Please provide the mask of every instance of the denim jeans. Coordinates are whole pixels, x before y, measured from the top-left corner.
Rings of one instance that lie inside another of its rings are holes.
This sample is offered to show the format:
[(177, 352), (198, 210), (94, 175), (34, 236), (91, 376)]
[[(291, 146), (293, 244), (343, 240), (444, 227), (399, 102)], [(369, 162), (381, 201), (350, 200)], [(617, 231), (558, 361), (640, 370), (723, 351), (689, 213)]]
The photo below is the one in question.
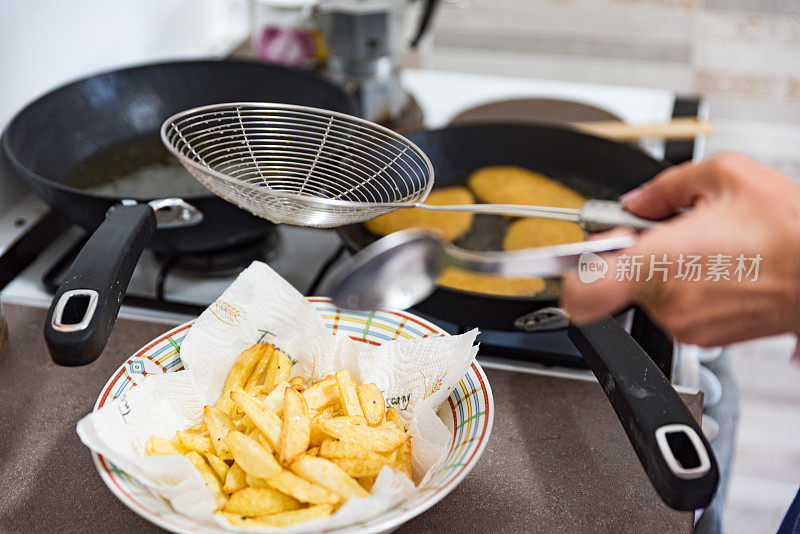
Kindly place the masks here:
[(800, 534), (800, 490), (792, 502), (778, 530), (778, 534)]

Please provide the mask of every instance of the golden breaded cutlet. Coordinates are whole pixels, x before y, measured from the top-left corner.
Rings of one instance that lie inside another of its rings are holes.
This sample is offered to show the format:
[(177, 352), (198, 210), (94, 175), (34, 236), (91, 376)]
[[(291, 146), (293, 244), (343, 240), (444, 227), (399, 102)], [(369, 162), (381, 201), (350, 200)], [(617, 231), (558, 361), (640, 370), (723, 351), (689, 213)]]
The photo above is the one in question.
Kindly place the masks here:
[(581, 208), (586, 199), (574, 190), (542, 174), (515, 166), (490, 166), (481, 168), (473, 172), (468, 179), (468, 185), (479, 201), (487, 203), (500, 204), (518, 204), (573, 208)]
[(450, 266), (444, 270), (437, 279), (437, 284), (455, 289), (488, 294), (510, 296), (523, 296), (539, 294), (545, 287), (545, 281), (541, 278), (509, 278), (493, 275), (468, 271)]
[(503, 249), (508, 250), (514, 250), (562, 244), (583, 241), (583, 231), (576, 223), (538, 218), (527, 218), (512, 222), (503, 240)]
[[(468, 231), (472, 223), (473, 213), (439, 213), (417, 208), (410, 209), (400, 209), (367, 221), (363, 224), (370, 233), (380, 236), (384, 236), (394, 232), (410, 228), (424, 228), (438, 230), (449, 243)], [(424, 203), (437, 205), (460, 204), (474, 204), (474, 197), (467, 188), (458, 186), (433, 190)]]

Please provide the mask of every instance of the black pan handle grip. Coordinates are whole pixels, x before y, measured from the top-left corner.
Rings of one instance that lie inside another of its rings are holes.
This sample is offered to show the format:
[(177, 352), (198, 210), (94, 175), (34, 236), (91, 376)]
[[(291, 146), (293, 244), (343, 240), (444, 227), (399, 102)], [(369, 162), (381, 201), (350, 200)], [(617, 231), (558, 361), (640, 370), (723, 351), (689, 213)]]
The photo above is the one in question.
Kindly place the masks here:
[(596, 323), (585, 325), (569, 325), (568, 334), (597, 378), (621, 422), (654, 488), (666, 504), (678, 510), (693, 510), (707, 506), (715, 494), (719, 479), (717, 463), (712, 451), (699, 426), (672, 386), (650, 357), (615, 319), (608, 317)]
[(108, 213), (104, 221), (89, 239), (73, 262), (53, 299), (45, 324), (45, 338), (52, 359), (58, 364), (68, 366), (85, 365), (95, 360), (104, 349), (112, 329), (135, 266), (146, 244), (157, 228), (154, 210), (147, 204), (114, 206)]

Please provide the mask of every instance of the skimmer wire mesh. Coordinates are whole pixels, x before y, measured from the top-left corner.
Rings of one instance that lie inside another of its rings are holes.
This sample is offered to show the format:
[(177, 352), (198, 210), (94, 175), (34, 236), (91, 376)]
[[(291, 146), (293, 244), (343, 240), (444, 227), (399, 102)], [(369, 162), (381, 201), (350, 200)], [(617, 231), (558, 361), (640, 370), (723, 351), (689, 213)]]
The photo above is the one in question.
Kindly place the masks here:
[(283, 104), (232, 103), (201, 107), (176, 114), (164, 123), (161, 132), (163, 142), (195, 178), (215, 194), (257, 215), (275, 222), (307, 226), (332, 227), (366, 220), (393, 210), (384, 203), (423, 202), (432, 187), (433, 171), (430, 161), (418, 147), (397, 133), (362, 119), (326, 110)]

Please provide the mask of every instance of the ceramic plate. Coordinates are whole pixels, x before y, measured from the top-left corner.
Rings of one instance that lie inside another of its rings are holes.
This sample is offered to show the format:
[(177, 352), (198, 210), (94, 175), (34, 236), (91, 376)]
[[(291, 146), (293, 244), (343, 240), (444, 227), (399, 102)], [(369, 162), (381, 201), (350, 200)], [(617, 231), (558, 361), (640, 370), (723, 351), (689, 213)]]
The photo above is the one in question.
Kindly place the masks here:
[[(339, 534), (354, 532), (367, 533), (391, 531), (435, 504), (456, 487), (476, 464), (486, 446), (491, 430), (494, 412), (491, 389), (484, 373), (478, 363), (473, 363), (469, 371), (457, 385), (438, 413), (452, 434), (447, 458), (418, 495), (383, 514), (370, 520), (330, 531)], [(429, 322), (405, 312), (379, 311), (368, 313), (338, 310), (327, 298), (314, 297), (309, 300), (323, 319), (326, 326), (336, 335), (347, 335), (355, 340), (376, 345), (398, 338), (423, 338), (449, 335), (443, 330)], [(172, 329), (144, 346), (120, 366), (104, 387), (95, 405), (95, 410), (111, 400), (121, 396), (151, 375), (178, 371), (184, 369), (180, 357), (180, 344), (193, 323), (189, 322)], [(200, 524), (175, 512), (167, 500), (154, 493), (136, 479), (116, 467), (100, 455), (93, 453), (95, 463), (105, 484), (129, 508), (146, 519), (170, 531), (184, 533), (229, 532), (222, 529)]]

